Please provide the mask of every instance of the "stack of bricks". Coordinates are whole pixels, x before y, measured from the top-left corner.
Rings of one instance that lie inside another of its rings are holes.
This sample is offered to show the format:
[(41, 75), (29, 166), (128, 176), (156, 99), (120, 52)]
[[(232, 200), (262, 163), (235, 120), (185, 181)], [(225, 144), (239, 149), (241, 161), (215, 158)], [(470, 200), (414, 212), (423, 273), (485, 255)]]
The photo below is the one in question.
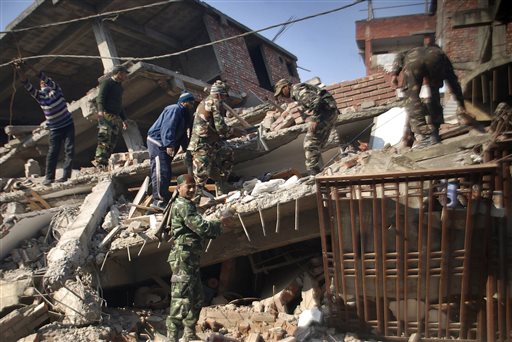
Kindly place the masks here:
[(334, 84), (327, 86), (326, 89), (332, 94), (336, 101), (338, 109), (341, 111), (345, 108), (352, 107), (357, 110), (369, 108), (375, 106), (384, 105), (396, 100), (395, 90), (390, 84), (389, 78), (383, 73), (374, 74), (374, 75)]
[(306, 116), (307, 116), (304, 112), (302, 107), (297, 104), (297, 102), (291, 102), (283, 112), (277, 111), (268, 111), (265, 118), (262, 123), (263, 127), (268, 130), (275, 131), (286, 128), (296, 125), (302, 124), (306, 122)]

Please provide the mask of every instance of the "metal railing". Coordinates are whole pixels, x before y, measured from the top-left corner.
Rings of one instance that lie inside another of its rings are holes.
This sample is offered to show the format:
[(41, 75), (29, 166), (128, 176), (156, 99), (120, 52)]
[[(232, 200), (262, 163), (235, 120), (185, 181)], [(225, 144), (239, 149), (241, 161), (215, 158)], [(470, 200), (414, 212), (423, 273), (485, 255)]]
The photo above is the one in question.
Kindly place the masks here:
[(511, 341), (512, 303), (510, 295), (510, 266), (512, 233), (507, 230), (507, 204), (510, 200), (510, 192), (495, 191), (495, 182), (503, 189), (503, 176), (496, 164), (453, 169), (431, 170), (339, 177), (317, 177), (317, 194), (327, 298), (331, 309), (332, 324), (348, 331), (406, 341), (414, 333), (418, 333), (424, 340), (437, 341), (448, 338), (472, 341)]

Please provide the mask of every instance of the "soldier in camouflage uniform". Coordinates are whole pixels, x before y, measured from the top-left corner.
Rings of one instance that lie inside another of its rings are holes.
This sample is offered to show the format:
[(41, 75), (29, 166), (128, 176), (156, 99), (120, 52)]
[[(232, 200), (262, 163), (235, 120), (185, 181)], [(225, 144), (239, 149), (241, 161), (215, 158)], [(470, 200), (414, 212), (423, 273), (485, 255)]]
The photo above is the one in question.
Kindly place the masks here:
[(226, 85), (221, 81), (216, 81), (212, 86), (210, 90), (210, 95), (203, 100), (197, 107), (192, 128), (192, 132), (188, 149), (191, 153), (193, 158), (193, 173), (198, 189), (198, 194), (203, 190), (208, 178), (215, 180), (220, 190), (224, 189), (233, 166), (233, 151), (231, 147), (225, 143), (225, 139), (235, 133), (234, 128), (230, 128), (225, 122), (225, 109), (223, 106), (223, 100), (228, 96)]
[(119, 135), (121, 127), (127, 129), (126, 117), (122, 105), (122, 99), (123, 89), (121, 83), (126, 79), (129, 72), (125, 66), (116, 66), (113, 71), (111, 77), (101, 82), (96, 100), (98, 108), (98, 142), (95, 155), (95, 159), (91, 163), (100, 169), (105, 169), (109, 158), (115, 148)]
[(304, 141), (306, 171), (313, 176), (321, 171), (320, 162), (321, 150), (325, 145), (339, 113), (334, 99), (329, 92), (316, 86), (305, 83), (291, 84), (291, 82), (285, 79), (281, 79), (276, 83), (274, 97), (281, 95), (287, 98), (291, 98), (307, 110), (312, 111), (311, 120)]
[[(446, 80), (458, 103), (458, 107), (457, 111), (461, 116), (465, 114), (464, 100), (461, 87), (452, 65), (449, 59), (439, 46), (433, 44), (425, 46), (414, 48), (406, 52), (401, 53), (397, 55), (394, 61), (392, 69), (392, 85), (398, 86), (398, 75), (403, 69), (403, 75), (406, 100), (405, 105), (409, 118), (409, 124), (417, 142), (415, 146), (420, 148), (435, 144), (439, 142), (438, 131), (440, 126), (444, 121), (440, 108), (439, 90), (442, 86), (444, 80)], [(423, 105), (419, 96), (424, 79), (428, 82), (433, 96), (430, 105)], [(426, 117), (431, 114), (431, 124), (428, 124)]]
[(195, 325), (198, 319), (203, 299), (202, 285), (199, 272), (200, 264), (200, 256), (204, 248), (204, 240), (217, 238), (222, 232), (222, 226), (220, 221), (207, 221), (197, 212), (197, 208), (192, 199), (195, 193), (195, 182), (192, 176), (185, 174), (177, 177), (178, 191), (179, 195), (172, 204), (170, 229), (174, 240), (174, 245), (169, 255), (168, 261), (172, 270), (170, 312), (166, 322), (168, 339), (172, 342), (178, 341), (179, 334), (183, 331), (183, 335), (180, 341), (185, 342), (198, 338), (195, 334)]

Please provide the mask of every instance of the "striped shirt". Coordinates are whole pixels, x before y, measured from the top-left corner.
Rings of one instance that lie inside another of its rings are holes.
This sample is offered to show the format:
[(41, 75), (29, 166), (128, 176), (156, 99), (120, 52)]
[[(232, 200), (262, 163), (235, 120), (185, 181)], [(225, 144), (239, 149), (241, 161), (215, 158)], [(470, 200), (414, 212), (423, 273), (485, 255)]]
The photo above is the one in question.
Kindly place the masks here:
[(60, 86), (50, 78), (45, 75), (44, 72), (40, 72), (39, 79), (45, 83), (45, 87), (42, 89), (38, 89), (31, 84), (27, 79), (24, 83), (24, 87), (39, 104), (45, 115), (48, 129), (55, 130), (65, 127), (73, 123), (72, 117), (67, 108), (67, 103), (64, 97)]

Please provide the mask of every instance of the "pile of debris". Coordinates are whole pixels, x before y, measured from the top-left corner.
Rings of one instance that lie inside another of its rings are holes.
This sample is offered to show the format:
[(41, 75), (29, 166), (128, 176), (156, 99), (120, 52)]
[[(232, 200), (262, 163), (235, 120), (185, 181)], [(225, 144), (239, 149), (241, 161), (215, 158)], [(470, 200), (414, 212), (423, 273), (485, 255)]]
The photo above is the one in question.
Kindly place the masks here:
[[(149, 177), (136, 187), (124, 187), (120, 194), (116, 194), (114, 184), (117, 177), (133, 178), (135, 174), (148, 173), (147, 154), (129, 152), (114, 155), (113, 171), (98, 173), (89, 167), (65, 184), (55, 184), (35, 193), (27, 181), (37, 182), (33, 175), (25, 179), (15, 179), (3, 184), (11, 191), (2, 194), (3, 210), (3, 235), (14, 233), (13, 227), (29, 217), (49, 212), (48, 223), (8, 251), (2, 260), (0, 277), (1, 307), (0, 327), (10, 342), (29, 335), (24, 341), (33, 341), (37, 339), (89, 341), (113, 340), (126, 341), (157, 340), (165, 333), (165, 320), (168, 312), (169, 294), (168, 273), (138, 282), (131, 289), (110, 287), (107, 291), (131, 293), (129, 301), (112, 309), (101, 286), (112, 265), (123, 268), (145, 256), (152, 259), (156, 250), (164, 255), (173, 247), (168, 242), (159, 240), (155, 233), (163, 214), (150, 208)], [(219, 290), (219, 277), (206, 278), (204, 284), (211, 306), (203, 308), (197, 329), (202, 338), (221, 341), (359, 341), (355, 334), (341, 334), (324, 326), (331, 314), (326, 307), (323, 266), (319, 254), (311, 255), (301, 249), (303, 255), (291, 259), (271, 270), (254, 266), (254, 274), (266, 274), (265, 278), (278, 274), (284, 278), (246, 296)], [(281, 171), (273, 171), (257, 177), (241, 178), (234, 184), (237, 189), (226, 195), (215, 197), (213, 184), (209, 189), (213, 195), (202, 199), (201, 208), (209, 219), (228, 209), (233, 212), (238, 223), (230, 238), (232, 242), (246, 240), (253, 249), (233, 256), (247, 256), (251, 261), (260, 251), (252, 244), (257, 234), (272, 239), (282, 234), (286, 224), (299, 235), (302, 231), (304, 217), (299, 216), (310, 204), (307, 213), (316, 211), (316, 186), (314, 177), (305, 176), (293, 168)], [(360, 142), (358, 147), (347, 146), (327, 163), (321, 175), (357, 174), (451, 165), (455, 166), (481, 163), (490, 140), (506, 142), (510, 125), (511, 108), (502, 106), (491, 128), (495, 134), (472, 131), (468, 133), (447, 126), (442, 144), (421, 150), (392, 146), (379, 150), (369, 150), (366, 143)], [(308, 117), (292, 102), (279, 116), (283, 118), (299, 114), (301, 119)], [(94, 182), (98, 183), (88, 197), (70, 194), (71, 188), (85, 187), (89, 193)], [(278, 113), (265, 105), (257, 113), (273, 117)], [(275, 120), (267, 129), (284, 129), (283, 120), (275, 126)], [(83, 206), (62, 207), (62, 203), (72, 201)], [(120, 254), (129, 259), (127, 264), (120, 264)], [(73, 240), (88, 243), (67, 246)], [(211, 252), (209, 243), (205, 253), (211, 259)], [(282, 210), (292, 211), (285, 220)], [(59, 199), (51, 193), (61, 193), (64, 199)], [(288, 275), (285, 269), (297, 270)], [(243, 138), (234, 141), (244, 145)]]

